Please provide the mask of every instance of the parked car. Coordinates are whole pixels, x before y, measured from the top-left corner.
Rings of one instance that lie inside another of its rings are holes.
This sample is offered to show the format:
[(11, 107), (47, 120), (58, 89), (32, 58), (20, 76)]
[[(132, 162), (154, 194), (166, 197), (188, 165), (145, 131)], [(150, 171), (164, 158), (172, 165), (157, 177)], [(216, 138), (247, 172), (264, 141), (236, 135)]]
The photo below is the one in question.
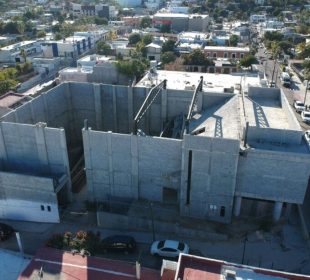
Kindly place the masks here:
[(309, 123), (310, 123), (310, 112), (308, 111), (302, 111), (301, 113), (301, 117), (304, 122)]
[(268, 81), (267, 84), (269, 88), (273, 88), (276, 87), (275, 81)]
[(304, 138), (306, 141), (308, 147), (310, 150), (310, 130), (306, 130), (308, 131), (305, 131)]
[(299, 101), (295, 101), (294, 103), (294, 107), (297, 113), (298, 111), (299, 113), (305, 110), (305, 106), (303, 102)]
[(161, 241), (154, 241), (151, 246), (151, 254), (154, 255), (165, 257), (169, 257), (174, 258), (178, 257), (180, 253), (184, 253), (188, 254), (189, 252), (189, 246), (186, 244), (178, 241), (170, 240), (163, 240)]
[(3, 241), (7, 239), (14, 233), (14, 229), (10, 226), (6, 224), (0, 223), (0, 240)]
[(136, 248), (136, 242), (134, 238), (130, 236), (124, 235), (113, 235), (115, 236), (110, 236), (106, 238), (101, 241), (103, 251), (105, 252), (112, 251), (122, 252), (126, 254), (134, 252)]

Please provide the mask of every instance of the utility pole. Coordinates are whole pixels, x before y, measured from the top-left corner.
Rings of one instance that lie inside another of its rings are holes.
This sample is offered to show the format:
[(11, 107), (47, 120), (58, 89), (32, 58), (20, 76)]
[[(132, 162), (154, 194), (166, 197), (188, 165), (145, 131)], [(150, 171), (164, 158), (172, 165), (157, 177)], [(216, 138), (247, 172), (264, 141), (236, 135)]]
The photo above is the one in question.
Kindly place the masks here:
[(309, 83), (309, 76), (308, 78), (306, 86), (306, 89), (304, 99), (304, 106), (306, 104), (306, 100), (307, 94)]

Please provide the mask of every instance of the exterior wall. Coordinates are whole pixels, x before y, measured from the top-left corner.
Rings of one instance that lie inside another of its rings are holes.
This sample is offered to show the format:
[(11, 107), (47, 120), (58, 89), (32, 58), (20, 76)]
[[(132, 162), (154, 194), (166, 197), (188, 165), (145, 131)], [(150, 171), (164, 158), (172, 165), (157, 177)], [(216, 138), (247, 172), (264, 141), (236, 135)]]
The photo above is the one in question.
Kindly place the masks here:
[[(180, 210), (183, 215), (209, 219), (222, 222), (230, 222), (234, 195), (239, 151), (239, 140), (233, 140), (203, 137), (198, 137), (186, 135), (183, 141), (182, 152), (182, 172), (181, 185)], [(190, 150), (192, 155), (192, 159), (190, 164)], [(188, 175), (191, 171), (191, 176)]]
[(188, 30), (193, 31), (197, 31), (206, 32), (208, 28), (209, 22), (209, 18), (197, 16), (193, 16), (195, 17), (190, 17), (189, 20)]
[(228, 49), (224, 51), (220, 50), (208, 49), (206, 46), (204, 50), (206, 56), (211, 58), (214, 57), (219, 58), (238, 59), (242, 58), (242, 57), (247, 55), (249, 52), (248, 50), (238, 51), (230, 50)]
[[(163, 188), (168, 187), (177, 190), (179, 190), (181, 166), (181, 140), (147, 137), (141, 137), (133, 135), (126, 135), (88, 130), (83, 130), (83, 138), (85, 158), (85, 165), (87, 178), (88, 196), (90, 200), (100, 201), (105, 200), (112, 196), (129, 198), (134, 199), (145, 199), (162, 202), (163, 200)], [(98, 149), (93, 148), (98, 146)]]
[(3, 219), (24, 220), (36, 222), (59, 222), (59, 216), (57, 199), (57, 195), (54, 191), (54, 184), (52, 178), (40, 177), (7, 172), (0, 172), (0, 218)]
[(287, 202), (292, 203), (302, 204), (307, 187), (310, 173), (309, 168), (310, 160), (308, 155), (280, 152), (276, 152), (250, 149), (246, 151), (246, 156), (240, 156), (238, 166), (236, 191), (236, 195), (244, 197), (275, 201)]

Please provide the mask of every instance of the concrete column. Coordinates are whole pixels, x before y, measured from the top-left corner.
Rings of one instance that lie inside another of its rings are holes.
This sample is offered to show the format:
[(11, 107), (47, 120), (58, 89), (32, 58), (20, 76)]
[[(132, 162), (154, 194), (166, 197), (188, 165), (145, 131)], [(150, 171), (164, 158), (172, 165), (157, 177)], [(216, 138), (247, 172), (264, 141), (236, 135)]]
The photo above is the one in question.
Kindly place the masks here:
[[(145, 126), (144, 127), (144, 131), (146, 134), (150, 134), (150, 120), (151, 110), (152, 106), (150, 106), (148, 110), (147, 110), (145, 115), (144, 116), (144, 122)], [(146, 89), (146, 90), (145, 99), (146, 97), (151, 89)]]
[(286, 203), (286, 205), (285, 214), (284, 214), (286, 219), (289, 219), (291, 213), (292, 205), (291, 203)]
[(239, 216), (241, 211), (242, 197), (240, 196), (235, 196), (234, 203), (234, 216), (238, 217)]
[(44, 92), (44, 94), (42, 94), (43, 98), (44, 108), (45, 118), (45, 122), (47, 122), (48, 124), (49, 118), (49, 112), (48, 107), (47, 96)]
[[(70, 92), (70, 83), (65, 83), (65, 91), (64, 91), (66, 99), (67, 99), (67, 105), (69, 118), (68, 122), (69, 120), (70, 136), (70, 140), (71, 138), (73, 143), (74, 139), (78, 139), (81, 137), (77, 137), (77, 135), (75, 123), (75, 119), (73, 111), (72, 100), (72, 95)], [(80, 129), (79, 132), (77, 133), (80, 133)]]
[(131, 180), (132, 194), (135, 199), (138, 199), (139, 197), (139, 179), (138, 156), (138, 136), (134, 135), (132, 135), (131, 138)]
[(31, 99), (29, 103), (30, 103), (31, 118), (33, 124), (36, 123), (35, 112), (33, 106), (33, 102)]
[(91, 153), (89, 137), (89, 129), (82, 128), (83, 145), (84, 153), (85, 168), (87, 185), (87, 196), (88, 200), (93, 201), (95, 201), (95, 192), (93, 182), (92, 166)]
[(14, 110), (14, 114), (15, 122), (18, 123), (19, 123), (19, 118), (17, 110)]
[(128, 126), (129, 132), (130, 134), (133, 130), (133, 121), (134, 117), (133, 108), (133, 89), (130, 85), (128, 88)]
[(162, 90), (161, 99), (161, 122), (163, 127), (162, 128), (163, 130), (166, 120), (167, 122), (167, 90), (165, 89)]
[(35, 125), (35, 136), (38, 155), (40, 162), (41, 166), (42, 166), (44, 171), (46, 172), (50, 172), (48, 157), (46, 145), (45, 133), (46, 123), (45, 123), (40, 122)]
[(273, 215), (273, 219), (275, 222), (279, 220), (280, 219), (282, 210), (283, 202), (280, 202), (276, 201), (274, 205)]
[(188, 150), (189, 152), (187, 145), (188, 139), (187, 141), (187, 136), (186, 134), (182, 141), (182, 148), (181, 167), (181, 187), (179, 193), (179, 200), (180, 210), (182, 215), (188, 215), (189, 213), (189, 207), (187, 207), (186, 202), (187, 187), (188, 171)]
[(96, 130), (103, 130), (102, 119), (102, 108), (101, 95), (100, 86), (99, 84), (95, 84), (93, 85), (94, 97), (95, 114), (96, 122)]
[(110, 191), (110, 195), (114, 196), (114, 182), (113, 165), (113, 159), (112, 142), (112, 133), (110, 130), (107, 135), (107, 149), (108, 153), (109, 169), (109, 173)]
[(66, 188), (67, 198), (70, 203), (72, 200), (72, 194), (71, 190), (72, 188), (71, 179), (71, 175), (69, 162), (67, 145), (66, 140), (65, 130), (62, 128), (61, 130), (60, 128), (60, 133), (59, 133), (61, 149), (62, 153), (62, 157), (65, 170), (64, 171), (68, 177), (68, 182), (67, 180)]
[(113, 105), (113, 126), (114, 132), (118, 132), (117, 121), (117, 105), (116, 96), (116, 92), (115, 88), (116, 88), (113, 84), (112, 89)]

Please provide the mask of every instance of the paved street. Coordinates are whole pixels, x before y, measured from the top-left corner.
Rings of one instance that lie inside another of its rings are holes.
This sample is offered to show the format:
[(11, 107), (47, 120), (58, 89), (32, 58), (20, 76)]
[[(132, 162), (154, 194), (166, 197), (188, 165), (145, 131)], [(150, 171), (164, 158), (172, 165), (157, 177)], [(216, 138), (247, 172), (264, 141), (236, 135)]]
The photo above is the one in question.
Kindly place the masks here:
[[(292, 80), (291, 87), (289, 88), (282, 86), (280, 79), (281, 71), (280, 67), (278, 62), (274, 63), (274, 60), (268, 59), (267, 55), (264, 53), (265, 49), (260, 47), (256, 56), (258, 57), (262, 57), (263, 64), (261, 66), (265, 71), (268, 80), (271, 81), (274, 68), (275, 64), (275, 68), (273, 80), (276, 82), (277, 87), (282, 89), (292, 108), (299, 122), (301, 127), (305, 130), (310, 129), (310, 126), (302, 121), (300, 114), (296, 113), (293, 106), (295, 100), (304, 101), (304, 98), (306, 89), (298, 77), (294, 73)], [(310, 95), (308, 95), (306, 101), (306, 105), (310, 107)]]
[[(295, 212), (287, 223), (283, 228), (279, 227), (268, 233), (261, 231), (253, 231), (248, 233), (246, 242), (244, 236), (231, 238), (227, 241), (203, 241), (187, 239), (179, 239), (189, 244), (191, 249), (191, 253), (217, 259), (221, 259), (237, 263), (241, 263), (244, 247), (244, 263), (251, 265), (282, 270), (299, 273), (310, 273), (310, 254), (309, 249), (301, 234), (299, 222)], [(64, 222), (60, 224), (46, 224), (6, 221), (6, 223), (10, 224), (21, 233), (24, 246), (25, 253), (33, 255), (37, 249), (43, 246), (48, 238), (56, 233), (62, 233), (66, 231), (76, 232), (78, 230), (91, 230), (95, 232), (100, 232), (101, 238), (114, 234), (128, 234), (133, 236), (138, 242), (138, 250), (132, 255), (115, 254), (107, 253), (99, 256), (115, 259), (119, 259), (132, 262), (139, 260), (143, 266), (159, 269), (161, 266), (161, 259), (150, 255), (149, 250), (152, 239), (152, 232), (129, 232), (125, 231), (121, 232), (113, 230), (98, 228), (95, 225), (95, 213), (89, 213), (87, 214), (76, 215), (70, 222)], [(1, 248), (18, 251), (18, 247), (15, 238), (13, 237), (6, 241), (0, 244)], [(161, 235), (156, 232), (156, 239), (178, 239), (177, 236)], [(236, 225), (242, 227), (241, 223)]]

